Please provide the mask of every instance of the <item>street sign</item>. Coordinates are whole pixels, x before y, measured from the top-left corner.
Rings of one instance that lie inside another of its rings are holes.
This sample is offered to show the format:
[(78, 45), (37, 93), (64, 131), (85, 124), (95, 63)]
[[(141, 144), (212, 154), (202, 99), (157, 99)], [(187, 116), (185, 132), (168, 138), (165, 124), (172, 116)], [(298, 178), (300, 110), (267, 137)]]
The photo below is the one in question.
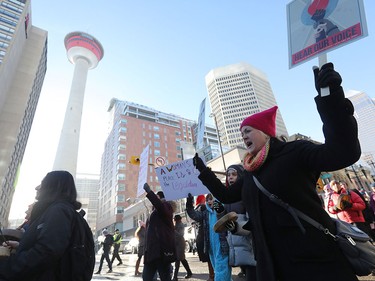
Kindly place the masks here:
[(159, 167), (162, 166), (166, 165), (165, 164), (165, 158), (164, 158), (160, 156), (156, 158), (155, 161), (155, 165)]

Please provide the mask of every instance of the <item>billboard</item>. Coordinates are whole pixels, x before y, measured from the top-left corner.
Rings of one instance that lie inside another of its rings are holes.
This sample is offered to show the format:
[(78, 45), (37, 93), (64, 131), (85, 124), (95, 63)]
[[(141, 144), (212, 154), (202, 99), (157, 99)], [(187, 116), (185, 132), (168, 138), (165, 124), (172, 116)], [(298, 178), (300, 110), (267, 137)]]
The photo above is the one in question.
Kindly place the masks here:
[(293, 67), (325, 53), (329, 51), (343, 46), (354, 41), (365, 37), (368, 35), (365, 15), (364, 11), (363, 0), (296, 0), (291, 2), (287, 5), (288, 37), (289, 68)]

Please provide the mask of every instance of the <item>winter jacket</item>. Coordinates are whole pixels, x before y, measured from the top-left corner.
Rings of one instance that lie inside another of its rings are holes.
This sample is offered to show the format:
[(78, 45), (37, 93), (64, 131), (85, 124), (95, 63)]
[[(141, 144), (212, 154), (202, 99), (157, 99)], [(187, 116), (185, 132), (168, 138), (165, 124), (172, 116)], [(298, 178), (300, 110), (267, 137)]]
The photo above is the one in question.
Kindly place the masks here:
[[(52, 204), (36, 219), (32, 222), (28, 229), (24, 234), (17, 249), (17, 252), (8, 259), (0, 261), (0, 280), (15, 281), (71, 281), (61, 277), (59, 264), (60, 260), (68, 257), (64, 255), (65, 251), (69, 247), (73, 221), (76, 212), (72, 205), (67, 202), (61, 201)], [(64, 276), (71, 276), (71, 274), (67, 274)]]
[(114, 242), (114, 239), (112, 235), (111, 234), (107, 234), (106, 236), (105, 234), (105, 238), (104, 240), (101, 244), (103, 248), (103, 253), (105, 254), (109, 254), (111, 248)]
[(336, 206), (338, 199), (341, 194), (346, 194), (347, 192), (345, 188), (340, 188), (342, 189), (338, 192), (340, 193), (333, 192), (330, 196), (330, 198), (328, 202), (328, 211), (333, 214), (337, 214), (338, 218), (343, 221), (350, 223), (361, 222), (365, 222), (362, 212), (365, 208), (365, 202), (361, 199), (359, 195), (354, 192), (349, 192), (351, 200), (352, 206), (352, 207), (344, 209), (345, 210), (338, 210), (333, 207)]
[(183, 223), (181, 222), (176, 222), (175, 227), (175, 234), (176, 252), (176, 259), (180, 261), (184, 260), (185, 258), (185, 247), (184, 230), (185, 228)]
[(325, 281), (339, 280), (344, 281), (352, 281), (357, 279), (347, 260), (342, 254), (335, 241), (316, 228), (301, 220), (306, 233), (302, 232), (297, 223), (289, 212), (274, 203), (258, 189), (252, 177), (257, 177), (264, 187), (284, 201), (308, 215), (325, 226), (332, 232), (336, 232), (335, 226), (327, 212), (322, 208), (320, 199), (316, 191), (316, 183), (322, 171), (332, 171), (344, 168), (354, 163), (359, 159), (361, 152), (358, 137), (357, 123), (353, 116), (354, 110), (350, 101), (344, 97), (342, 90), (325, 97), (319, 96), (315, 98), (319, 114), (323, 122), (324, 144), (317, 144), (304, 140), (284, 142), (276, 138), (271, 138), (268, 156), (262, 166), (254, 172), (245, 171), (244, 177), (232, 185), (230, 189), (225, 188), (209, 168), (204, 169), (199, 176), (204, 185), (223, 203), (231, 203), (242, 200), (251, 219), (251, 223), (255, 244), (255, 251), (257, 263), (257, 281), (299, 281), (303, 275), (303, 280), (310, 281), (316, 280)]
[(206, 204), (206, 208), (202, 211), (198, 211), (194, 210), (193, 206), (186, 202), (186, 209), (189, 217), (197, 222), (201, 223), (205, 226), (204, 231), (204, 251), (209, 254), (210, 260), (215, 272), (215, 279), (219, 280), (224, 281), (230, 280), (231, 273), (231, 269), (228, 262), (229, 247), (227, 242), (225, 233), (214, 233), (213, 227), (217, 220), (217, 213), (213, 210)]
[(146, 196), (150, 201), (154, 208), (149, 218), (146, 223), (145, 249), (144, 252), (144, 264), (152, 262), (156, 260), (161, 260), (167, 256), (175, 256), (175, 238), (173, 220), (173, 210), (171, 204), (163, 199), (164, 200), (160, 200), (154, 192), (148, 192)]
[[(207, 218), (203, 218), (201, 222), (195, 221), (196, 223), (197, 230), (196, 241), (196, 245), (199, 259), (201, 262), (205, 262), (209, 261), (208, 250), (208, 242), (209, 244), (208, 236), (204, 233), (207, 233), (208, 229), (208, 216)], [(201, 204), (195, 207), (195, 211), (200, 212), (202, 212), (207, 209), (205, 204)], [(186, 209), (190, 218), (189, 212), (188, 209), (192, 210), (193, 209), (194, 209), (192, 205), (190, 205), (186, 204)]]
[[(227, 234), (227, 238), (229, 249), (229, 263), (231, 266), (248, 265), (255, 266), (256, 264), (254, 254), (252, 233), (244, 235), (239, 235), (233, 234), (228, 231)], [(242, 201), (230, 204), (225, 204), (225, 211), (217, 217), (221, 217), (230, 212), (236, 212), (238, 216), (237, 223), (243, 224), (248, 223), (249, 219), (246, 213), (246, 209)]]

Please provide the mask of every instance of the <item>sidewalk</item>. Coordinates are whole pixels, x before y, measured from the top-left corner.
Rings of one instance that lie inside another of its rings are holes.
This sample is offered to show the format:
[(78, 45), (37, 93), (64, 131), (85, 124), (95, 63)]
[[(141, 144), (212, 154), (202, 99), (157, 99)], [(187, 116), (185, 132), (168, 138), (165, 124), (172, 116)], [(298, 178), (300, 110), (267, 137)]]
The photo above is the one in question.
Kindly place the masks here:
[[(123, 264), (119, 266), (115, 266), (118, 262), (115, 260), (112, 273), (105, 273), (108, 269), (105, 261), (103, 265), (102, 274), (98, 275), (94, 274), (92, 280), (108, 280), (131, 281), (141, 281), (143, 277), (139, 276), (134, 276), (135, 268), (135, 263), (137, 259), (137, 254), (120, 254), (123, 261)], [(207, 263), (203, 263), (199, 261), (198, 256), (191, 253), (187, 253), (186, 258), (190, 266), (193, 273), (193, 277), (189, 279), (183, 279), (186, 273), (184, 268), (181, 264), (179, 275), (179, 280), (200, 281), (208, 279), (208, 273)], [(245, 281), (245, 278), (240, 278), (236, 275), (239, 273), (239, 267), (232, 268), (232, 281)], [(364, 281), (375, 281), (375, 276), (371, 276), (359, 277), (359, 280)], [(99, 268), (100, 255), (96, 255), (96, 262), (95, 271)], [(143, 260), (142, 258), (140, 269), (138, 270), (143, 271)], [(302, 275), (301, 280), (305, 279)]]
[[(94, 274), (92, 280), (109, 280), (132, 281), (141, 281), (143, 277), (139, 276), (134, 276), (135, 268), (135, 263), (137, 259), (137, 254), (120, 254), (122, 261), (123, 259), (123, 264), (119, 266), (116, 266), (117, 260), (114, 261), (113, 269), (113, 273), (105, 273), (108, 269), (105, 261), (103, 265), (102, 274), (98, 275)], [(199, 261), (198, 256), (191, 253), (186, 253), (186, 258), (190, 266), (193, 273), (193, 277), (189, 279), (183, 279), (186, 273), (184, 268), (181, 263), (178, 278), (179, 276), (179, 280), (200, 281), (208, 279), (208, 270), (207, 263), (203, 263)], [(233, 268), (232, 271), (233, 277), (232, 281), (243, 281), (246, 279), (237, 277), (237, 275), (239, 272), (239, 268)], [(96, 255), (96, 261), (95, 272), (99, 266), (100, 255)], [(142, 271), (143, 269), (143, 259), (142, 257), (141, 265), (139, 270)]]

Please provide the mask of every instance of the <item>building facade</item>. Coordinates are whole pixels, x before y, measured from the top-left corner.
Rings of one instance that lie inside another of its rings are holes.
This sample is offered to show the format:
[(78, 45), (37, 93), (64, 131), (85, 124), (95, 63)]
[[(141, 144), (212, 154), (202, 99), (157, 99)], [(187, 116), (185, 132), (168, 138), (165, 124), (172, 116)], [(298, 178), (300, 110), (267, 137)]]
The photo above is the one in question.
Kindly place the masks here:
[(99, 175), (91, 174), (82, 174), (78, 173), (75, 180), (77, 191), (78, 197), (78, 201), (82, 203), (82, 208), (86, 213), (85, 217), (93, 233), (96, 233), (96, 223), (98, 204), (99, 180)]
[[(212, 112), (216, 119), (218, 128), (221, 138), (222, 145), (230, 147), (243, 146), (243, 141), (239, 129), (241, 122), (250, 115), (269, 108), (277, 104), (268, 79), (264, 73), (247, 63), (240, 63), (217, 68), (212, 70), (206, 75), (205, 80)], [(277, 135), (283, 135), (288, 136), (287, 130), (281, 115), (280, 110), (278, 110), (276, 119)]]
[(44, 79), (47, 65), (47, 32), (32, 25), (31, 8), (31, 1), (5, 0), (0, 0), (0, 115), (0, 182), (1, 186), (0, 193), (0, 224), (6, 226), (17, 178), (17, 174), (22, 161)]
[(374, 142), (375, 134), (375, 100), (369, 97), (366, 93), (362, 92), (358, 92), (348, 96), (353, 104), (355, 111), (354, 115), (358, 123), (358, 133), (362, 151), (362, 159), (366, 164), (370, 166), (373, 175), (375, 175), (375, 140)]
[[(124, 229), (123, 220), (123, 216), (124, 210), (136, 201), (138, 181), (139, 165), (135, 165), (130, 163), (132, 156), (139, 157), (146, 146), (149, 145), (149, 164), (147, 174), (147, 181), (153, 190), (157, 191), (161, 189), (155, 172), (156, 158), (166, 164), (181, 161), (182, 160), (181, 142), (187, 142), (192, 143), (194, 138), (192, 126), (194, 122), (172, 114), (167, 114), (145, 106), (126, 101), (121, 101), (116, 99), (112, 99), (108, 110), (110, 114), (109, 131), (102, 156), (100, 178), (98, 215), (97, 220), (97, 231), (100, 232), (104, 227), (112, 231), (117, 228), (121, 231), (128, 231)], [(136, 219), (132, 221), (135, 223)]]

